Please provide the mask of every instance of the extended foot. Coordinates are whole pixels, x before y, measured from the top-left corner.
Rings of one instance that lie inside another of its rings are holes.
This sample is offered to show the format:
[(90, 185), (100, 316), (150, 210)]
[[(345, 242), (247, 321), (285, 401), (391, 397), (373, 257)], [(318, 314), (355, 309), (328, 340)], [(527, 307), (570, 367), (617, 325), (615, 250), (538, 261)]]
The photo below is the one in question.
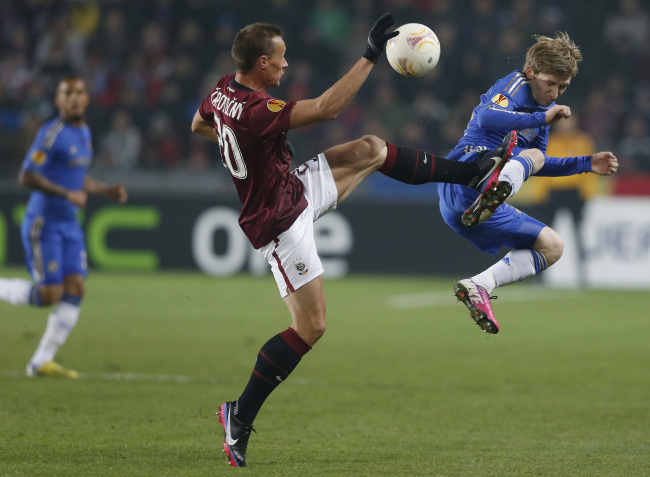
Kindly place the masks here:
[(481, 169), (484, 173), (480, 182), (473, 188), (481, 193), (474, 202), (463, 214), (460, 221), (467, 227), (473, 227), (489, 219), (497, 208), (509, 197), (513, 187), (507, 182), (499, 182), (498, 178), (501, 172), (512, 155), (517, 139), (517, 135), (516, 131), (512, 131), (505, 136), (501, 145), (495, 150), (483, 156), (476, 161)]
[(504, 137), (501, 145), (496, 149), (485, 154), (475, 161), (479, 167), (480, 173), (477, 177), (476, 184), (468, 185), (481, 193), (485, 193), (485, 191), (497, 185), (499, 176), (502, 170), (508, 162), (516, 145), (517, 139), (517, 131), (512, 131)]
[(217, 413), (218, 419), (224, 429), (224, 437), (223, 448), (228, 459), (228, 463), (235, 467), (246, 467), (246, 454), (248, 442), (251, 432), (255, 430), (252, 425), (247, 425), (238, 420), (233, 414), (233, 409), (236, 403), (232, 401), (221, 405)]
[(26, 369), (26, 373), (28, 377), (43, 376), (60, 377), (64, 377), (73, 379), (77, 379), (79, 376), (76, 371), (65, 368), (59, 364), (51, 361), (51, 362), (46, 363), (39, 367), (37, 367), (29, 363)]
[(490, 301), (490, 297), (484, 287), (478, 286), (470, 279), (463, 279), (456, 283), (454, 287), (454, 295), (468, 308), (471, 317), (478, 326), (485, 332), (495, 334), (499, 332), (500, 328), (498, 323), (494, 316)]
[(505, 181), (497, 183), (495, 186), (488, 189), (483, 193), (479, 195), (473, 204), (465, 211), (461, 217), (461, 221), (464, 226), (473, 227), (488, 220), (502, 203), (509, 197), (512, 190), (511, 184)]

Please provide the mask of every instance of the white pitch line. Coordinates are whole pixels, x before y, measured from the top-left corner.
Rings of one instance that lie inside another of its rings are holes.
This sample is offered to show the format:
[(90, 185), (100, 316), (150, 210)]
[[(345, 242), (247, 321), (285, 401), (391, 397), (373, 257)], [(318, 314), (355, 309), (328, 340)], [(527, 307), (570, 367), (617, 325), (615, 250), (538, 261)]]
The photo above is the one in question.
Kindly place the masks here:
[[(164, 382), (187, 383), (201, 381), (201, 379), (180, 375), (154, 374), (119, 373), (86, 373), (80, 372), (78, 377), (88, 379), (97, 379), (109, 381), (125, 381), (148, 382)], [(17, 378), (26, 377), (25, 373), (20, 371), (8, 371), (1, 374)], [(222, 382), (225, 380), (221, 380), (212, 378), (216, 382)], [(33, 378), (37, 379), (41, 378)]]
[[(388, 305), (394, 309), (405, 309), (437, 307), (454, 306), (458, 303), (452, 292), (424, 292), (422, 293), (416, 293), (392, 295), (387, 298)], [(550, 291), (543, 289), (536, 289), (517, 292), (511, 291), (499, 297), (502, 304), (531, 301), (550, 300), (564, 299), (570, 297), (572, 298), (582, 293), (580, 291), (572, 290), (570, 292)]]
[(435, 307), (452, 306), (456, 304), (456, 300), (453, 293), (445, 292), (425, 292), (421, 293), (414, 293), (393, 295), (389, 296), (387, 300), (390, 306), (395, 309), (422, 308)]
[(164, 382), (187, 383), (198, 381), (198, 379), (188, 376), (178, 375), (156, 374), (118, 373), (80, 373), (80, 377), (85, 378), (91, 378), (112, 381), (128, 381), (151, 382)]
[[(428, 381), (410, 382), (388, 381), (357, 381), (351, 382), (322, 379), (290, 378), (282, 386), (313, 387), (330, 389), (339, 388), (348, 390), (352, 388), (363, 390), (389, 389), (422, 391), (427, 390), (444, 392), (454, 389), (466, 392), (466, 383)], [(202, 378), (179, 375), (156, 374), (118, 373), (80, 373), (79, 381), (86, 383), (91, 380), (125, 381), (132, 382), (162, 382), (184, 385), (191, 383), (227, 384), (246, 384), (240, 379), (214, 377), (210, 378)], [(519, 386), (508, 384), (493, 387), (495, 392), (552, 393), (557, 391), (556, 387), (534, 386)], [(15, 370), (11, 371), (0, 371), (0, 376), (7, 376), (26, 380), (31, 379), (45, 383), (68, 378), (27, 378), (24, 372)], [(595, 393), (610, 389), (601, 387), (585, 388), (580, 386), (581, 392), (592, 388)], [(628, 388), (627, 392), (643, 393), (642, 389)]]
[[(103, 373), (79, 372), (79, 378), (86, 380), (93, 380), (139, 382), (168, 382), (182, 384), (198, 383), (221, 384), (238, 384), (242, 382), (241, 379), (213, 377), (207, 377), (201, 378), (182, 375), (154, 374), (122, 373)], [(10, 371), (0, 372), (0, 375), (9, 376), (15, 378), (27, 378), (24, 371)], [(313, 385), (312, 381), (307, 379), (292, 379), (290, 382), (294, 385), (302, 386)], [(31, 379), (49, 379), (36, 377)]]

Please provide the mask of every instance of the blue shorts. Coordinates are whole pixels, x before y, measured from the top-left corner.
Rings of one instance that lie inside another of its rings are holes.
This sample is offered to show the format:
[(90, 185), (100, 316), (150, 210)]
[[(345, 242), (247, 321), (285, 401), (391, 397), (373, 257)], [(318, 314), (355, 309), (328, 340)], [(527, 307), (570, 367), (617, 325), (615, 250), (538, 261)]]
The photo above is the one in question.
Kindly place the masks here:
[[(480, 250), (495, 255), (502, 246), (518, 249), (528, 249), (532, 248), (541, 231), (546, 225), (506, 203), (499, 207), (488, 221), (473, 227), (467, 227), (461, 224), (461, 216), (473, 203), (478, 196), (478, 192), (468, 187), (455, 184), (439, 183), (438, 188), (440, 199), (439, 206), (444, 221), (456, 232), (470, 241)], [(462, 161), (475, 160), (478, 152), (456, 155), (453, 159)], [(515, 150), (521, 151), (523, 149), (519, 148)]]
[(63, 283), (63, 278), (77, 273), (87, 277), (87, 256), (83, 231), (76, 220), (58, 220), (36, 216), (25, 216), (21, 226), (21, 236), (26, 255), (26, 266), (35, 282), (39, 285), (54, 285)]

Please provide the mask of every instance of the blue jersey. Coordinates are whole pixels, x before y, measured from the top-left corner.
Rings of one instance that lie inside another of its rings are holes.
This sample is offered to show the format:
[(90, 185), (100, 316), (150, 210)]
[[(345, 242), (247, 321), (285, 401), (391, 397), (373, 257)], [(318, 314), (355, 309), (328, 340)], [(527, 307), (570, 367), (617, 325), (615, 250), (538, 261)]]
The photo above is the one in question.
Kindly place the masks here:
[[(513, 130), (517, 130), (517, 146), (513, 155), (523, 149), (536, 148), (545, 153), (547, 147), (549, 127), (546, 123), (545, 113), (554, 103), (547, 107), (539, 106), (534, 98), (528, 81), (523, 73), (516, 71), (499, 80), (484, 94), (480, 98), (480, 104), (476, 106), (462, 138), (448, 156), (448, 158), (461, 161), (473, 161), (481, 151), (496, 149), (500, 146), (506, 134)], [(477, 193), (472, 189), (463, 186), (442, 183), (438, 185), (441, 213), (452, 215), (462, 213), (475, 200)]]
[[(48, 122), (40, 128), (23, 162), (21, 170), (39, 173), (51, 181), (71, 190), (82, 190), (86, 174), (92, 159), (92, 148), (90, 128), (86, 125), (79, 127), (66, 123), (59, 117)], [(41, 216), (47, 218), (67, 220), (74, 219), (78, 208), (63, 197), (50, 195), (38, 190), (33, 190), (28, 201), (26, 215), (31, 216)]]
[[(504, 137), (512, 130), (517, 131), (517, 146), (514, 150), (513, 157), (525, 149), (537, 149), (546, 154), (550, 126), (546, 124), (546, 111), (557, 103), (552, 103), (547, 107), (540, 106), (534, 99), (530, 85), (524, 74), (518, 71), (514, 72), (499, 80), (484, 94), (480, 98), (480, 104), (474, 109), (466, 130), (456, 146), (450, 153), (448, 158), (461, 161), (475, 160), (477, 152), (496, 149), (502, 142)], [(540, 176), (565, 176), (591, 171), (591, 156), (585, 156), (558, 158), (545, 155), (545, 164), (535, 175)], [(445, 184), (439, 184), (439, 191), (442, 196), (444, 190), (449, 191)], [(467, 195), (472, 195), (468, 190)]]
[(480, 98), (480, 103), (474, 110), (464, 135), (450, 155), (454, 157), (478, 150), (495, 149), (502, 143), (504, 136), (513, 130), (517, 130), (517, 147), (525, 149), (534, 148), (541, 150), (545, 154), (548, 141), (549, 127), (546, 123), (546, 111), (556, 103), (546, 107), (539, 106), (534, 98), (528, 81), (523, 73), (516, 71), (499, 80), (484, 94)]
[[(514, 150), (513, 157), (525, 149), (538, 149), (545, 155), (548, 143), (549, 127), (546, 123), (546, 111), (556, 103), (543, 108), (535, 101), (529, 82), (523, 73), (516, 71), (497, 81), (480, 99), (480, 103), (474, 110), (464, 134), (447, 158), (462, 161), (474, 161), (482, 151), (498, 149), (507, 134), (513, 130), (517, 131), (517, 146)], [(478, 194), (474, 189), (455, 184), (438, 183), (439, 207), (444, 220), (454, 230), (471, 241), (480, 249), (494, 254), (504, 245), (515, 248), (531, 248), (545, 225), (507, 204), (498, 208), (491, 219), (476, 227), (468, 228), (461, 224), (461, 215), (474, 201)], [(535, 174), (539, 176), (562, 176), (591, 171), (590, 156), (558, 158), (546, 156), (544, 166)]]

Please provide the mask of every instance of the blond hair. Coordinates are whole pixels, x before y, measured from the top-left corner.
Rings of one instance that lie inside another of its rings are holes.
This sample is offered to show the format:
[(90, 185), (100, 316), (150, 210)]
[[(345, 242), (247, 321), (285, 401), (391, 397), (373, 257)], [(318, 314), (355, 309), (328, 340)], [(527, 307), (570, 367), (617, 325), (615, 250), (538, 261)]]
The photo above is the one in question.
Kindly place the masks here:
[(571, 79), (576, 76), (578, 69), (577, 63), (582, 60), (582, 55), (579, 48), (570, 38), (566, 32), (557, 32), (555, 38), (539, 35), (534, 35), (536, 43), (529, 48), (526, 54), (526, 58), (524, 68), (529, 65), (532, 69), (534, 74), (550, 74), (562, 78)]

